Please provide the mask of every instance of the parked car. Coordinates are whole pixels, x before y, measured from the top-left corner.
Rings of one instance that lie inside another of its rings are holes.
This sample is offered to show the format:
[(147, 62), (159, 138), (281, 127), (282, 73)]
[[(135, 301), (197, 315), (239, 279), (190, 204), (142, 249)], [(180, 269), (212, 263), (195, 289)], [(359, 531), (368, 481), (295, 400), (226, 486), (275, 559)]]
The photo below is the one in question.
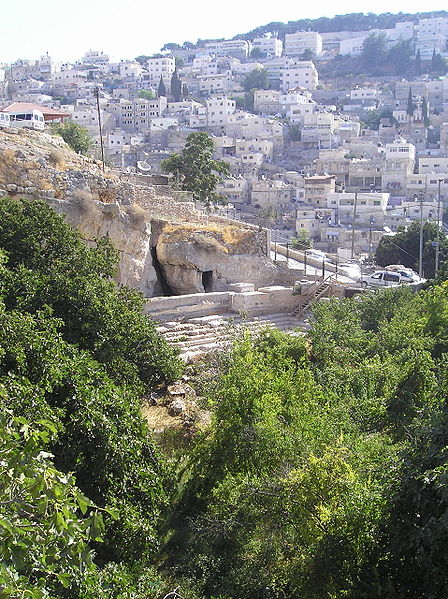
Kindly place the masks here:
[(412, 283), (421, 282), (425, 279), (421, 279), (417, 273), (411, 269), (403, 266), (404, 265), (390, 265), (385, 267), (385, 271), (386, 270), (398, 273), (401, 275), (404, 283)]
[(383, 271), (377, 271), (369, 275), (365, 275), (361, 277), (361, 283), (362, 287), (374, 286), (379, 287), (394, 286), (398, 286), (404, 282), (402, 278), (401, 274), (391, 271), (385, 270)]
[(325, 253), (319, 250), (311, 249), (306, 249), (305, 252), (306, 256), (313, 259), (321, 261), (330, 262), (332, 262), (331, 261)]

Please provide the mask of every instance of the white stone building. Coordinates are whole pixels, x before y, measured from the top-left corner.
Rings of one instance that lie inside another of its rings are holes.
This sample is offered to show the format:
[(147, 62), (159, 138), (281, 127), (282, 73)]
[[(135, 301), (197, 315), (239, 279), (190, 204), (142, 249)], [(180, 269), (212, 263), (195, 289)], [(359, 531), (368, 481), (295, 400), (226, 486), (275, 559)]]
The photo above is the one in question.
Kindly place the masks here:
[(285, 43), (284, 54), (289, 57), (298, 57), (308, 50), (318, 57), (322, 52), (322, 37), (318, 32), (308, 31), (303, 31), (285, 35)]
[(311, 61), (293, 61), (292, 64), (286, 64), (282, 67), (280, 72), (281, 78), (280, 86), (282, 91), (285, 92), (291, 89), (300, 87), (307, 89), (314, 90), (318, 83), (318, 73), (313, 62)]
[(171, 78), (175, 68), (175, 59), (170, 57), (164, 57), (162, 58), (152, 58), (148, 59), (146, 68), (147, 68), (146, 78), (149, 85), (157, 90), (161, 76), (167, 89), (170, 89)]
[(252, 42), (252, 48), (258, 48), (267, 56), (275, 57), (279, 57), (282, 55), (283, 47), (283, 43), (281, 40), (274, 37), (262, 37), (260, 38), (255, 38)]

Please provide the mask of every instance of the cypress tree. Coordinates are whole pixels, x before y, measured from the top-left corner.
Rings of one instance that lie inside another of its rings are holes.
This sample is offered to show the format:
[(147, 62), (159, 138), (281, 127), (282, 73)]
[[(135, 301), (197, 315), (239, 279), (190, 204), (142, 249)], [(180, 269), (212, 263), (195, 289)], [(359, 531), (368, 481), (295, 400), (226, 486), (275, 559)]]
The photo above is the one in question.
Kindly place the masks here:
[(175, 69), (172, 75), (171, 80), (171, 94), (176, 102), (180, 101), (182, 97), (182, 84), (177, 72), (177, 69)]
[(437, 70), (437, 55), (434, 47), (431, 61), (431, 71), (433, 72)]
[(410, 86), (408, 97), (406, 113), (410, 116), (412, 116), (414, 112), (415, 108), (415, 104), (413, 103), (413, 99), (412, 90)]
[(429, 121), (428, 112), (428, 106), (426, 98), (424, 96), (422, 104), (422, 119), (425, 127), (428, 127), (430, 123)]
[(421, 54), (420, 49), (418, 49), (416, 54), (415, 63), (415, 71), (417, 75), (420, 75), (422, 71)]
[(161, 75), (158, 87), (158, 97), (166, 96), (167, 95), (166, 91), (166, 87), (163, 80), (162, 76)]

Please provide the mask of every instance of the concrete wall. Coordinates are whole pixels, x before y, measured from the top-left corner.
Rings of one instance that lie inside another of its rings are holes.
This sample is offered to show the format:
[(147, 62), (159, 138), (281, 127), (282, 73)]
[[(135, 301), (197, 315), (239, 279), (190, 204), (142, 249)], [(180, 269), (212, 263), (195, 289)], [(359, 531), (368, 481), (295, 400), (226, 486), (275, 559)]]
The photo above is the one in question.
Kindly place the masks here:
[(298, 304), (298, 298), (293, 293), (292, 287), (273, 286), (261, 288), (255, 291), (240, 293), (230, 292), (203, 293), (165, 297), (157, 297), (147, 300), (144, 307), (144, 313), (158, 320), (168, 320), (199, 315), (204, 315), (222, 312), (228, 312), (237, 314), (244, 313), (256, 313), (289, 312)]

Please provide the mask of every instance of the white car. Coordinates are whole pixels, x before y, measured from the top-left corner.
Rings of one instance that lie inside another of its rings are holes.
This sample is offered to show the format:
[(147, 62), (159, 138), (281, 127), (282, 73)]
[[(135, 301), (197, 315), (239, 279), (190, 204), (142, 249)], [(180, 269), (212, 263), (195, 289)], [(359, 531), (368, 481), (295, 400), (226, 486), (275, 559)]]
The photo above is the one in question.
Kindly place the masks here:
[(305, 251), (305, 255), (310, 258), (321, 261), (330, 262), (332, 262), (331, 261), (323, 251), (312, 249), (308, 249), (306, 250)]
[(385, 271), (377, 271), (370, 275), (365, 275), (361, 277), (361, 283), (362, 287), (374, 286), (377, 287), (384, 287), (399, 286), (404, 282), (402, 278), (401, 274), (391, 271), (383, 270)]
[(422, 282), (425, 280), (420, 278), (418, 274), (410, 268), (405, 267), (402, 265), (390, 265), (385, 267), (385, 270), (401, 274), (403, 284), (404, 283), (415, 283)]

